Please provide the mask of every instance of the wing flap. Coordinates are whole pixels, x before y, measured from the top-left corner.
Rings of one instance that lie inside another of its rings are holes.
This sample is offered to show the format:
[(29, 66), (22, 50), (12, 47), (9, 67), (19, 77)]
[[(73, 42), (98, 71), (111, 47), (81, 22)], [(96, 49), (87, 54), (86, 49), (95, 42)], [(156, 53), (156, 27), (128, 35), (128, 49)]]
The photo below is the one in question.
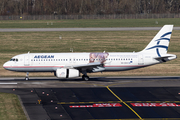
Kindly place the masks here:
[(100, 66), (104, 65), (100, 62), (96, 62), (94, 63), (90, 63), (86, 64), (78, 65), (73, 66), (73, 68), (77, 69), (88, 68), (95, 68), (99, 66)]

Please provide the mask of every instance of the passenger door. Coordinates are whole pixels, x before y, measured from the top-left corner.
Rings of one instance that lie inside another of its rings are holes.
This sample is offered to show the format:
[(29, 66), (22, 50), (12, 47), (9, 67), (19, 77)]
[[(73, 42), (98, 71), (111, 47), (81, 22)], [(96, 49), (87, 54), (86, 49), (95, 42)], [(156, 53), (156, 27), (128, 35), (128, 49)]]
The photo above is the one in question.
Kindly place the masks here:
[(30, 58), (29, 60), (29, 55), (30, 54), (24, 56), (24, 66), (29, 66), (29, 62)]

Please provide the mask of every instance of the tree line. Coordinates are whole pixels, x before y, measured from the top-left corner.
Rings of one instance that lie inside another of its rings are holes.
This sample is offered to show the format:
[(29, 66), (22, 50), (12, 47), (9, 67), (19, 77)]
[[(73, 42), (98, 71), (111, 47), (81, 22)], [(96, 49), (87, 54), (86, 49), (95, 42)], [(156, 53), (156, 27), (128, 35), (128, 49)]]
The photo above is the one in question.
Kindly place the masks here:
[(180, 0), (0, 0), (0, 15), (53, 15), (51, 14), (58, 15), (91, 15), (116, 14), (142, 14), (163, 13), (179, 13), (180, 9)]

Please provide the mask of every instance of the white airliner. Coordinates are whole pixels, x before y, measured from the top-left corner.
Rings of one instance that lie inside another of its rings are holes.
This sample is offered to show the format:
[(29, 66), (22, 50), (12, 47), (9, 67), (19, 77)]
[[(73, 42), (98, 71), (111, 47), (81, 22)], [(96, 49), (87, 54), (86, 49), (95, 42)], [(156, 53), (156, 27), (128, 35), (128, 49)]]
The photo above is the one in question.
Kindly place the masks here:
[(68, 78), (79, 77), (81, 72), (83, 74), (82, 79), (85, 80), (89, 80), (87, 73), (99, 72), (112, 71), (121, 71), (135, 69), (144, 67), (176, 59), (176, 55), (171, 54), (167, 54), (167, 52), (168, 48), (173, 27), (173, 25), (164, 25), (163, 27), (146, 47), (142, 51), (138, 52), (106, 52), (98, 53), (94, 52), (90, 53), (32, 53), (22, 54), (15, 56), (9, 61), (4, 64), (3, 67), (8, 70), (12, 71), (23, 72), (27, 72), (25, 79), (27, 80), (29, 79), (28, 74), (29, 76), (29, 72), (54, 72), (54, 75), (59, 78)]

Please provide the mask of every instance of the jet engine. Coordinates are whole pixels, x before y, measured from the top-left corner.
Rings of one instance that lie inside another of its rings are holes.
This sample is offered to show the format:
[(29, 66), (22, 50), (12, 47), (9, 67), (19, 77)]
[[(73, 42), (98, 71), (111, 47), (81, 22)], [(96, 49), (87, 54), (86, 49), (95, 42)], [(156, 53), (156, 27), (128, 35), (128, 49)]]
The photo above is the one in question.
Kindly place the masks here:
[(62, 78), (68, 78), (79, 77), (80, 75), (79, 71), (75, 69), (71, 69), (61, 68), (62, 69), (57, 69), (55, 75), (57, 76), (55, 77)]

